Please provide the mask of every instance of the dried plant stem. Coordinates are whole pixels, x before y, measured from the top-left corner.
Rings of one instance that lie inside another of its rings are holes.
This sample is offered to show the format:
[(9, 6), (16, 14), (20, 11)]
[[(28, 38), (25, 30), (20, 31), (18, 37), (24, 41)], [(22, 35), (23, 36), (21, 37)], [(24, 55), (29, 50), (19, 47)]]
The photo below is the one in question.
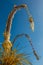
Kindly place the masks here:
[(36, 57), (37, 60), (39, 60), (39, 58), (33, 46), (32, 41), (29, 35), (27, 34), (23, 34), (25, 33), (17, 35), (16, 36), (13, 41), (12, 43), (14, 44), (16, 40), (20, 37), (25, 36), (29, 41), (32, 48), (33, 52)]

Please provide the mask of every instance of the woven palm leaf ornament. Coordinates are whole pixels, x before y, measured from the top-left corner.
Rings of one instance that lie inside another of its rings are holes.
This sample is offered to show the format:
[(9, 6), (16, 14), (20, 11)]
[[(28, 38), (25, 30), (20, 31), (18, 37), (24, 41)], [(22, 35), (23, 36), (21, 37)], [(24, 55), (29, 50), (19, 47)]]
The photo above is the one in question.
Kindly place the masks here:
[[(0, 59), (1, 65), (23, 65), (27, 64), (25, 65), (32, 65), (31, 61), (30, 63), (26, 58), (23, 57), (27, 55), (23, 54), (23, 53), (16, 54), (18, 53), (15, 53), (19, 51), (16, 49), (12, 50), (13, 45), (18, 38), (24, 36), (28, 39), (33, 51), (34, 55), (35, 55), (37, 60), (39, 60), (39, 57), (36, 52), (33, 46), (32, 41), (29, 35), (24, 33), (18, 35), (14, 38), (12, 42), (10, 40), (10, 33), (13, 17), (14, 19), (14, 16), (18, 10), (22, 10), (20, 9), (24, 8), (28, 14), (29, 18), (29, 20), (32, 31), (34, 31), (34, 21), (28, 10), (28, 8), (26, 4), (21, 4), (23, 5), (15, 6), (14, 7), (12, 11), (11, 11), (8, 17), (6, 28), (4, 34), (4, 41), (2, 45), (3, 49), (3, 52), (1, 48), (1, 54)], [(25, 63), (25, 64), (24, 64), (24, 63)]]

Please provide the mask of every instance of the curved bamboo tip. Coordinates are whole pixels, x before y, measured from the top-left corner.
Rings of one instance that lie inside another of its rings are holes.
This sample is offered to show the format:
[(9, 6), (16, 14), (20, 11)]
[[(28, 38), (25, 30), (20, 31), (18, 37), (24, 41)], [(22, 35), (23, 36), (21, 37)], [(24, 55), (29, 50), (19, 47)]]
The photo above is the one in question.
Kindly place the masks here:
[(19, 8), (20, 7), (27, 8), (27, 5), (26, 4), (22, 4), (17, 6), (15, 5), (14, 4), (14, 8)]
[(26, 8), (28, 6), (26, 4), (22, 4), (21, 6)]

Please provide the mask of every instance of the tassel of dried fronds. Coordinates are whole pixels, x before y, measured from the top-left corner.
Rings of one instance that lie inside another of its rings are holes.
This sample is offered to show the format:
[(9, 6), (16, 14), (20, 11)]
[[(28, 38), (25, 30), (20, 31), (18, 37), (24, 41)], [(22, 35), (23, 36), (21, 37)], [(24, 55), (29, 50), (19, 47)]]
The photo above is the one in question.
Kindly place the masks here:
[(11, 52), (9, 56), (2, 56), (0, 59), (1, 65), (16, 65), (20, 64), (21, 65), (26, 65), (24, 64), (28, 65), (32, 65), (32, 63), (25, 58), (26, 55), (22, 53), (17, 54), (16, 52), (18, 51), (15, 49), (12, 51)]

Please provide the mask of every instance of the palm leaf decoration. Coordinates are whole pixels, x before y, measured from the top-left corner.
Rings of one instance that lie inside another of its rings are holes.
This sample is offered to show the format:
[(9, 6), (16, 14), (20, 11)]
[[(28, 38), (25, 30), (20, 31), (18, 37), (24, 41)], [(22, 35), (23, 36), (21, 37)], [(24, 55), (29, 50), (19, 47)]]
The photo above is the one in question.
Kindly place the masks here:
[[(32, 31), (34, 31), (34, 22), (32, 17), (29, 11), (28, 12), (28, 8), (26, 4), (21, 4), (23, 5), (15, 6), (14, 6), (13, 10), (11, 12), (8, 17), (6, 28), (4, 34), (4, 39), (5, 39), (2, 45), (3, 49), (1, 53), (0, 51), (1, 56), (0, 54), (0, 61), (1, 65), (32, 65), (32, 63), (24, 57), (27, 55), (23, 53), (19, 53), (19, 54), (16, 52), (20, 51), (16, 49), (16, 48), (12, 50), (13, 45), (18, 38), (24, 36), (28, 39), (32, 48), (33, 52), (37, 59), (38, 61), (39, 59), (39, 58), (35, 50), (34, 49), (32, 42), (32, 41), (29, 35), (24, 33), (17, 35), (11, 43), (10, 38), (10, 33), (12, 22), (12, 18), (13, 20), (15, 13), (18, 11), (16, 10), (20, 10), (22, 8), (26, 9), (26, 11), (27, 11), (29, 16), (29, 20), (31, 27)], [(17, 44), (17, 46), (18, 46), (18, 45)]]

